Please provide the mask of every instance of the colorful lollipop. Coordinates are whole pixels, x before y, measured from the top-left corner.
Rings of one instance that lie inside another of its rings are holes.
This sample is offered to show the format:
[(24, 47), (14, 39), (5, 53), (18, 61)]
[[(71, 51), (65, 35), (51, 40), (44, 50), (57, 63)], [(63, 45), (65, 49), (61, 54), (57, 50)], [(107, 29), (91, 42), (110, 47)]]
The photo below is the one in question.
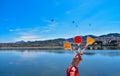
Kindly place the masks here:
[(94, 43), (95, 41), (92, 37), (88, 36), (87, 39), (87, 45), (90, 45)]
[(71, 43), (67, 41), (63, 43), (65, 44), (63, 45), (65, 50), (67, 50), (71, 49)]
[[(79, 46), (80, 45), (82, 41), (82, 37), (80, 36), (75, 36), (74, 41), (74, 43), (78, 45)], [(78, 49), (78, 52), (80, 52), (80, 46)]]
[(79, 45), (80, 45), (82, 41), (82, 37), (80, 36), (75, 36), (74, 41), (74, 43), (78, 44)]
[(95, 41), (92, 37), (88, 36), (86, 42), (87, 42), (82, 51), (80, 52), (83, 53), (84, 52), (88, 45), (90, 45), (94, 43)]

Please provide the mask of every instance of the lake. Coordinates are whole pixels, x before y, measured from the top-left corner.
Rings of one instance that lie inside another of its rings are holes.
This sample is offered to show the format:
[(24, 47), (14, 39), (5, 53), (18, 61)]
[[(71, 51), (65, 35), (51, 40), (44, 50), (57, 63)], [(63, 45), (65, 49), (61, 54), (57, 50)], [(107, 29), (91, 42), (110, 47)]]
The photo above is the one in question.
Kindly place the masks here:
[[(69, 51), (61, 50), (1, 50), (0, 53), (0, 76), (66, 76), (66, 69), (70, 64), (74, 55), (74, 54)], [(120, 50), (86, 50), (85, 53), (82, 58), (84, 58), (83, 59), (79, 65), (78, 68), (79, 68), (79, 72), (80, 76), (120, 76)]]

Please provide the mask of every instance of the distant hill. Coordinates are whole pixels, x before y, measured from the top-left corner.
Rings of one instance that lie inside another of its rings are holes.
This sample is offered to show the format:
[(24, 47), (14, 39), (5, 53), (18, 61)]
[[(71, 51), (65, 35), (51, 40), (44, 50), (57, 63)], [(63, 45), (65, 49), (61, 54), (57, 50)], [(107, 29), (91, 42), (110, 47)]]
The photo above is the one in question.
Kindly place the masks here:
[[(95, 39), (100, 40), (102, 39), (100, 38), (105, 39), (107, 38), (120, 40), (120, 34), (118, 33), (111, 33), (109, 34), (97, 36), (91, 35), (82, 36), (83, 41), (85, 41), (87, 37), (88, 36), (89, 36)], [(29, 44), (30, 43), (38, 43), (42, 44), (51, 43), (58, 43), (62, 42), (67, 41), (73, 42), (73, 38), (63, 39), (65, 38), (60, 38), (56, 39), (49, 40), (39, 41), (28, 41)], [(15, 42), (18, 44), (22, 44), (27, 43), (27, 42), (21, 41)]]
[(112, 33), (108, 34), (99, 36), (100, 37), (120, 37), (120, 34), (118, 33)]
[[(0, 43), (1, 48), (2, 47), (6, 46), (9, 47), (7, 46), (12, 47), (10, 46), (15, 47), (31, 47), (42, 46), (40, 47), (45, 46), (62, 46), (64, 41), (68, 41), (73, 42), (73, 38), (63, 39), (65, 38), (59, 38), (57, 39), (48, 40), (40, 41), (28, 41), (26, 42), (22, 40), (23, 41), (19, 41), (14, 43)], [(108, 42), (111, 40), (115, 40), (119, 42), (120, 42), (120, 34), (118, 33), (111, 33), (109, 34), (98, 36), (90, 35), (82, 36), (83, 42), (83, 44), (86, 40), (87, 36), (89, 36), (93, 38), (97, 41), (100, 41), (105, 42), (103, 41)]]
[[(23, 41), (19, 41), (14, 43), (0, 43), (0, 49), (63, 49), (63, 42), (66, 41), (73, 42), (73, 38), (69, 38), (67, 39), (63, 38), (59, 38), (57, 39), (48, 40), (40, 41), (28, 41), (26, 42), (22, 40)], [(82, 40), (81, 46), (84, 46), (85, 44), (85, 43), (87, 36), (89, 36), (95, 39), (97, 44), (98, 44), (98, 48), (96, 45), (95, 48), (93, 47), (95, 49), (102, 49), (104, 48), (103, 46), (108, 49), (110, 48), (111, 49), (120, 49), (120, 34), (118, 33), (111, 33), (109, 34), (98, 36), (90, 35), (82, 36), (83, 42)], [(108, 46), (110, 47), (107, 47)]]

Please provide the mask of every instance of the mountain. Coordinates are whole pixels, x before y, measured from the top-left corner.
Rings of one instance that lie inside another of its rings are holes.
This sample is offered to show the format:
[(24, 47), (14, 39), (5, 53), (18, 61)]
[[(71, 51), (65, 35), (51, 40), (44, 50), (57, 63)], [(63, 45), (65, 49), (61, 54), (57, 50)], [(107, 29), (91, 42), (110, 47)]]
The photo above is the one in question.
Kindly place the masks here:
[(118, 33), (112, 33), (108, 34), (99, 36), (100, 37), (120, 37), (120, 34)]
[[(114, 39), (120, 40), (120, 34), (118, 33), (112, 33), (108, 34), (99, 36), (91, 35), (82, 36), (83, 41), (85, 41), (87, 37), (88, 36), (89, 36), (93, 38), (101, 41), (101, 39), (104, 39), (104, 40), (109, 38), (112, 39), (116, 40)], [(39, 41), (30, 41), (26, 42), (26, 43), (30, 43), (43, 44), (50, 44), (48, 43), (53, 44), (60, 43), (66, 41), (68, 41), (73, 42), (73, 38), (63, 39), (65, 38), (60, 38), (56, 39), (49, 40)], [(18, 44), (21, 44), (19, 43), (24, 44), (25, 42), (24, 41), (15, 42)], [(102, 41), (103, 41), (103, 40), (102, 40)]]
[(26, 42), (22, 40), (20, 41), (15, 42), (18, 44), (24, 44)]
[[(65, 41), (74, 42), (74, 38), (70, 38), (66, 39), (62, 38), (58, 38), (58, 39), (47, 40), (41, 41), (30, 41), (26, 42), (24, 41), (20, 41), (13, 43), (0, 43), (0, 47), (37, 47), (52, 46), (63, 46), (63, 42)], [(89, 36), (93, 38), (97, 41), (99, 41), (97, 42), (101, 41), (105, 43), (108, 43), (113, 40), (116, 40), (119, 44), (120, 42), (120, 34), (118, 33), (112, 33), (108, 34), (99, 36), (90, 35), (82, 36), (83, 43), (83, 45), (86, 40), (87, 36)]]
[[(100, 36), (90, 35), (82, 36), (83, 41), (86, 40), (87, 36), (89, 36), (95, 39), (103, 38), (107, 38), (120, 37), (120, 34), (118, 33), (109, 33), (111, 34), (101, 35)], [(30, 43), (36, 42), (37, 43), (54, 43), (59, 42), (68, 41), (73, 42), (73, 38), (63, 39), (65, 38), (60, 38), (56, 39), (49, 40), (39, 41), (27, 41)], [(15, 43), (21, 44), (25, 43), (25, 41), (21, 40), (23, 41), (19, 41)]]

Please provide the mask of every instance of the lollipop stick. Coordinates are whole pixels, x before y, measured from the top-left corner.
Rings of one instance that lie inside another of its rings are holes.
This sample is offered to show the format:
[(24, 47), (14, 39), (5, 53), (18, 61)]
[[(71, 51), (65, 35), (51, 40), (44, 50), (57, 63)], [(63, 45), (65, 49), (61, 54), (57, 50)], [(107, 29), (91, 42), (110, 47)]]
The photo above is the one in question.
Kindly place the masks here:
[(82, 37), (80, 36), (75, 36), (74, 39), (74, 43), (77, 44), (78, 48), (78, 52), (80, 52), (80, 45), (82, 41)]
[(83, 54), (86, 49), (88, 45), (87, 43), (82, 50), (81, 53)]
[(75, 54), (77, 54), (76, 51), (71, 51)]
[(78, 49), (79, 54), (81, 49), (80, 47), (80, 44), (78, 44), (79, 48)]
[(70, 49), (72, 50), (71, 51), (75, 54), (77, 54), (75, 50), (75, 47), (74, 47)]
[(81, 52), (82, 53), (86, 50), (87, 46), (93, 44), (95, 41), (93, 38), (88, 36), (87, 39), (87, 41), (85, 42), (87, 42), (85, 46)]

